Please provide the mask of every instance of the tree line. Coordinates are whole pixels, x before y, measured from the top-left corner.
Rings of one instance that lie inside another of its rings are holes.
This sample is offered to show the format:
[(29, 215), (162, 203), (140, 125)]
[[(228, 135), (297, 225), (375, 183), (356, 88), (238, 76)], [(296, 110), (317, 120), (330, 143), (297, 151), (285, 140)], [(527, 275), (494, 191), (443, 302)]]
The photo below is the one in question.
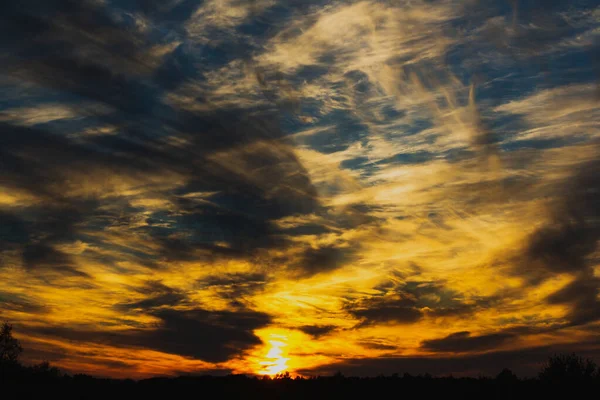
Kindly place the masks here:
[(495, 377), (462, 378), (446, 377), (434, 377), (428, 374), (414, 376), (409, 374), (372, 377), (346, 377), (340, 372), (332, 376), (292, 377), (288, 372), (263, 377), (240, 375), (216, 376), (189, 376), (152, 378), (136, 381), (129, 379), (105, 379), (83, 374), (67, 374), (45, 362), (29, 366), (22, 365), (19, 359), (24, 349), (13, 335), (13, 326), (6, 322), (0, 327), (0, 394), (19, 399), (36, 398), (59, 395), (61, 399), (104, 399), (135, 398), (156, 399), (170, 396), (198, 398), (285, 399), (307, 399), (368, 398), (375, 396), (401, 398), (440, 398), (444, 397), (468, 399), (545, 399), (589, 396), (600, 393), (600, 369), (593, 360), (581, 357), (575, 354), (559, 354), (550, 356), (535, 378), (519, 378), (511, 371), (505, 368)]

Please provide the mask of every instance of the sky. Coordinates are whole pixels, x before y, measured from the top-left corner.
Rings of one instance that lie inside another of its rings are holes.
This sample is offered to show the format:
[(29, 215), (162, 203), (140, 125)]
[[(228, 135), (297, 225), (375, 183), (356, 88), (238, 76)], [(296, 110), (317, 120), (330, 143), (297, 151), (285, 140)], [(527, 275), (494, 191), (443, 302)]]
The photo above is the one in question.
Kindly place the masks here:
[(217, 0), (22, 0), (0, 3), (0, 320), (12, 322), (27, 364), (47, 360), (67, 372), (131, 378), (187, 374), (273, 374), (284, 371), (305, 376), (338, 372), (369, 376), (404, 372), (462, 376), (495, 375), (506, 366), (523, 375), (533, 375), (549, 355), (571, 351), (600, 361), (600, 8), (595, 0), (391, 0), (383, 1)]

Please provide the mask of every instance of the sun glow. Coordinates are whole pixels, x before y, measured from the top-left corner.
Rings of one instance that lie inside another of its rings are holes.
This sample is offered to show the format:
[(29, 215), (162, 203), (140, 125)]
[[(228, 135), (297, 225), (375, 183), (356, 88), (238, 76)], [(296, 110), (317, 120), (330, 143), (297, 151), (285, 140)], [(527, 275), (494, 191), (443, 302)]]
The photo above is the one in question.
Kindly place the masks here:
[(285, 357), (285, 352), (283, 348), (287, 346), (287, 335), (270, 334), (271, 340), (268, 341), (270, 347), (267, 353), (264, 357), (265, 360), (259, 362), (261, 368), (258, 373), (262, 375), (274, 375), (284, 371), (288, 368), (287, 362), (290, 358)]

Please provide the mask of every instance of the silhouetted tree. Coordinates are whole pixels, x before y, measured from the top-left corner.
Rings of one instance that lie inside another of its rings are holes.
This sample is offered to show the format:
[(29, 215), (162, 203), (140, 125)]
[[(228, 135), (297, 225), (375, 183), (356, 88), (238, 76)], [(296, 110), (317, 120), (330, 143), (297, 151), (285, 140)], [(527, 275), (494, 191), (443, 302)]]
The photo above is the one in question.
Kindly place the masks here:
[(503, 384), (513, 384), (517, 382), (518, 378), (510, 369), (504, 368), (496, 377), (497, 381)]
[(287, 380), (291, 379), (290, 373), (287, 371), (283, 372), (285, 373), (279, 373), (275, 375), (275, 378), (276, 380), (289, 379)]
[(7, 322), (5, 322), (0, 329), (0, 363), (17, 363), (20, 355), (23, 350), (18, 340), (12, 336), (12, 332), (13, 326)]
[(560, 383), (587, 380), (591, 380), (595, 376), (596, 368), (596, 364), (591, 359), (585, 359), (574, 354), (569, 355), (556, 355), (551, 357), (543, 368), (539, 375), (540, 380), (551, 383)]
[(59, 369), (50, 365), (49, 361), (44, 361), (40, 363), (35, 365), (30, 368), (32, 373), (35, 375), (40, 376), (47, 378), (56, 378), (61, 375)]
[(342, 372), (338, 370), (333, 376), (333, 378), (337, 380), (341, 380), (344, 379), (344, 376)]

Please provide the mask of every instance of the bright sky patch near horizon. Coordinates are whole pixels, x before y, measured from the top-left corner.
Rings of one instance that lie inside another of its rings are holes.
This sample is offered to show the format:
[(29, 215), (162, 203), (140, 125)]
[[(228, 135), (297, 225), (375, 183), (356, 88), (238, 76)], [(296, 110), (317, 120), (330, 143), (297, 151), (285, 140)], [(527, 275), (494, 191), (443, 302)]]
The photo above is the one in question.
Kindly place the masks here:
[(0, 63), (0, 319), (13, 322), (27, 362), (47, 360), (67, 371), (131, 378), (179, 374), (274, 373), (375, 375), (399, 372), (466, 375), (497, 374), (504, 366), (529, 375), (549, 355), (562, 350), (596, 358), (600, 357), (600, 270), (598, 242), (600, 235), (600, 9), (596, 1), (438, 0), (336, 1), (222, 0), (23, 0), (0, 4)]

